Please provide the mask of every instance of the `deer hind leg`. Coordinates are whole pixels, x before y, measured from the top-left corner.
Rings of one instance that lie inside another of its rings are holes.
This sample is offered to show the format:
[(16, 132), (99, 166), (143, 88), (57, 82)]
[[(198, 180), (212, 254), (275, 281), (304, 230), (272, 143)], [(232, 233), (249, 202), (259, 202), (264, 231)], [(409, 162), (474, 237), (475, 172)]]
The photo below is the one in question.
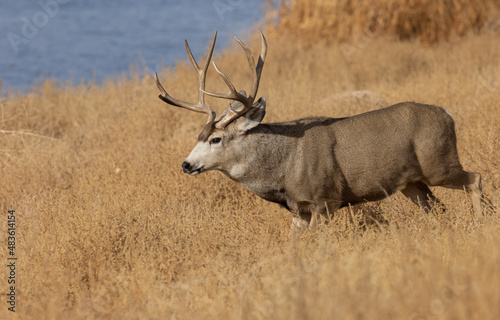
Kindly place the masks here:
[(481, 175), (479, 173), (471, 172), (467, 172), (468, 180), (469, 184), (465, 185), (466, 189), (471, 195), (472, 202), (475, 213), (477, 217), (482, 216), (482, 210), (481, 205), (484, 200), (482, 189), (481, 179)]
[(426, 213), (430, 212), (432, 208), (429, 200), (437, 204), (441, 204), (441, 202), (434, 196), (432, 192), (425, 183), (419, 181), (413, 182), (406, 185), (406, 187), (401, 190), (402, 193), (416, 204), (422, 208)]
[(473, 208), (477, 217), (482, 216), (482, 211), (481, 204), (484, 200), (482, 191), (481, 176), (479, 173), (473, 172), (463, 171), (451, 179), (440, 185), (440, 186), (453, 189), (465, 189), (471, 196)]

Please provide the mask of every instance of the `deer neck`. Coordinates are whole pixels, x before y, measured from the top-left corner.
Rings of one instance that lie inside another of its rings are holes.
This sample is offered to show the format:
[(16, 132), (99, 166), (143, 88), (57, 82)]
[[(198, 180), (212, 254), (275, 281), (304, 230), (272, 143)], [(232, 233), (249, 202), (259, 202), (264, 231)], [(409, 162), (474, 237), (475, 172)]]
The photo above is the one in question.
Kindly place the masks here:
[(237, 155), (233, 164), (225, 170), (220, 170), (226, 175), (233, 180), (250, 190), (258, 194), (264, 193), (276, 188), (280, 188), (285, 173), (284, 166), (289, 155), (293, 151), (287, 137), (283, 135), (269, 134), (273, 131), (272, 125), (259, 125), (244, 137), (235, 152)]

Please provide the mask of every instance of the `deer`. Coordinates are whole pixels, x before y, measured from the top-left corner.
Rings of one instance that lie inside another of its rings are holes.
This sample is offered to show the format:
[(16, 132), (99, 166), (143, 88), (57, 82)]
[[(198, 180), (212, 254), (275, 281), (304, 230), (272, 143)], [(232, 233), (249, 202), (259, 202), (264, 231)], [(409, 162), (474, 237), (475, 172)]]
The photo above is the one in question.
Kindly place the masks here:
[[(248, 96), (244, 90), (238, 92), (227, 76), (212, 62), (213, 67), (229, 88), (228, 94), (205, 91), (206, 76), (215, 46), (217, 30), (214, 35), (204, 65), (200, 67), (193, 56), (186, 39), (185, 44), (188, 56), (198, 75), (198, 103), (192, 103), (178, 100), (170, 96), (155, 73), (155, 80), (160, 93), (159, 98), (170, 105), (209, 115), (207, 121), (200, 134), (196, 145), (182, 164), (182, 172), (194, 176), (212, 170), (217, 170), (265, 200), (279, 204), (293, 214), (292, 229), (302, 230), (316, 225), (321, 217), (329, 218), (339, 209), (346, 206), (385, 199), (399, 191), (427, 213), (431, 211), (433, 205), (442, 204), (429, 188), (436, 186), (464, 190), (470, 194), (475, 215), (481, 217), (482, 191), (480, 173), (464, 171), (459, 159), (454, 119), (444, 108), (413, 102), (404, 102), (380, 109), (352, 116), (339, 118), (319, 117), (309, 117), (286, 122), (262, 123), (266, 110), (266, 98), (260, 97), (255, 103), (267, 51), (267, 40), (260, 29), (261, 50), (256, 63), (250, 49), (240, 39), (234, 37), (245, 53), (252, 75), (252, 84)], [(218, 117), (212, 108), (205, 103), (205, 95), (230, 100), (229, 106)]]

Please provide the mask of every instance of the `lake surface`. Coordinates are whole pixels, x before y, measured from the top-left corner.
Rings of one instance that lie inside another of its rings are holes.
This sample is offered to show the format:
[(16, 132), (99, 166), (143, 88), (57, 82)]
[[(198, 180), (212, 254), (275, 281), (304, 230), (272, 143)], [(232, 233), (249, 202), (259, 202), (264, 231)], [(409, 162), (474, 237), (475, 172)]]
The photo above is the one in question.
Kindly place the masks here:
[(105, 78), (129, 73), (131, 66), (151, 72), (182, 59), (187, 59), (184, 44), (184, 38), (188, 40), (195, 57), (205, 52), (216, 29), (219, 30), (216, 52), (221, 52), (234, 35), (243, 40), (248, 39), (249, 32), (257, 32), (257, 28), (262, 27), (263, 13), (262, 6), (265, 0), (193, 0), (185, 1), (163, 0), (145, 0), (141, 1), (123, 0), (35, 0), (0, 1), (0, 77), (3, 89), (12, 88), (25, 91), (43, 79), (54, 78), (62, 82), (72, 80), (76, 83), (94, 80), (99, 83)]

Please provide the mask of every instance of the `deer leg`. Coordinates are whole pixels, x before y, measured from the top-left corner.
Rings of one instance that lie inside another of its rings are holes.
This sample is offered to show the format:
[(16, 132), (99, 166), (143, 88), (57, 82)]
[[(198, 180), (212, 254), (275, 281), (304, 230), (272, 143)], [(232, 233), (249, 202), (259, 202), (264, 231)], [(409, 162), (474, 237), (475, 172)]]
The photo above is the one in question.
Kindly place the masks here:
[(311, 218), (309, 226), (310, 230), (311, 229), (315, 228), (320, 222), (321, 217), (324, 217), (323, 221), (329, 222), (331, 218), (333, 218), (335, 210), (339, 209), (339, 205), (334, 203), (325, 201), (325, 202), (320, 203), (313, 205), (312, 204), (311, 214)]
[(482, 217), (482, 211), (481, 204), (484, 200), (483, 194), (482, 192), (481, 175), (478, 173), (467, 172), (469, 182), (466, 186), (466, 190), (471, 194), (473, 208), (477, 217)]
[(432, 192), (425, 183), (418, 181), (419, 182), (414, 182), (407, 184), (407, 186), (401, 190), (402, 193), (416, 204), (421, 207), (427, 214), (432, 209), (431, 205), (428, 200), (431, 200), (432, 202), (440, 204), (441, 202), (434, 196)]
[(308, 214), (299, 212), (298, 214), (294, 213), (290, 230), (289, 234), (289, 238), (297, 240), (301, 233), (305, 230), (311, 225), (312, 215), (313, 214)]
[(306, 229), (313, 230), (319, 224), (321, 215), (327, 219), (329, 215), (333, 216), (333, 212), (340, 206), (336, 205), (329, 204), (325, 202), (320, 204), (309, 204), (305, 206), (298, 210), (299, 213), (294, 215), (292, 222), (291, 233), (294, 234), (298, 234)]
[(292, 230), (301, 231), (306, 229), (310, 224), (312, 219), (312, 215), (311, 214), (307, 215), (303, 214), (294, 214), (294, 216), (292, 222)]
[(484, 197), (482, 191), (481, 177), (480, 173), (463, 171), (458, 175), (450, 179), (444, 184), (440, 186), (453, 189), (465, 189), (471, 196), (473, 208), (477, 217), (482, 216), (482, 212), (481, 203), (484, 202)]
[(302, 231), (308, 228), (311, 229), (315, 228), (317, 226), (319, 219), (319, 213), (318, 213), (314, 211), (308, 212), (299, 212), (299, 214), (295, 214), (292, 221), (292, 229), (299, 230), (297, 231)]

